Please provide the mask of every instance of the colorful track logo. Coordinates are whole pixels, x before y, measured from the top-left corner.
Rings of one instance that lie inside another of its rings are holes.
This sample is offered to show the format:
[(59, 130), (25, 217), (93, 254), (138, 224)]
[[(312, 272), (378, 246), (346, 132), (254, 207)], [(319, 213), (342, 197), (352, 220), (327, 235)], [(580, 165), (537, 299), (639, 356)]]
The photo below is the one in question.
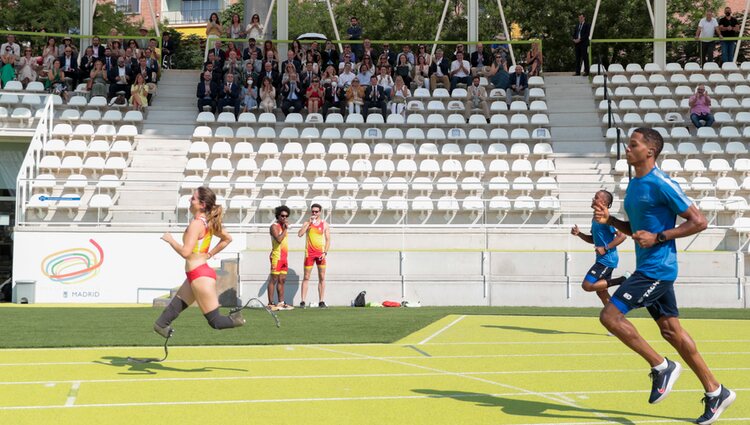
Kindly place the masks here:
[(42, 273), (53, 281), (65, 284), (74, 284), (83, 282), (92, 278), (97, 275), (104, 259), (104, 254), (100, 245), (92, 239), (88, 241), (98, 250), (98, 255), (90, 249), (82, 247), (63, 250), (49, 255), (42, 260), (41, 267)]

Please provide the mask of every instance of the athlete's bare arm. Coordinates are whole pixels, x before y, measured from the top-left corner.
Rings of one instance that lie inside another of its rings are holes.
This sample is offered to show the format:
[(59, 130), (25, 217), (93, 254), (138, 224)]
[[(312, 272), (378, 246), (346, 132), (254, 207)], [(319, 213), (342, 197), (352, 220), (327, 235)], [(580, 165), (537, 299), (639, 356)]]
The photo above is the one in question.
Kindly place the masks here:
[(287, 234), (287, 227), (285, 223), (275, 223), (271, 225), (270, 230), (271, 237), (277, 241), (275, 242), (281, 243)]
[(608, 207), (602, 201), (596, 201), (593, 206), (594, 212), (594, 218), (598, 223), (611, 225), (627, 236), (631, 236), (633, 234), (629, 221), (620, 220), (610, 215)]
[[(663, 232), (667, 240), (675, 239), (692, 235), (700, 232), (706, 229), (707, 225), (707, 220), (693, 203), (688, 209), (679, 215), (686, 220), (683, 223), (676, 227)], [(653, 246), (657, 243), (657, 234), (641, 230), (632, 234), (634, 241), (644, 248), (649, 248)]]
[(183, 243), (181, 244), (175, 240), (169, 232), (165, 232), (161, 238), (163, 240), (167, 242), (182, 258), (186, 258), (191, 255), (194, 248), (204, 228), (203, 223), (199, 220), (193, 220), (188, 227), (183, 235)]

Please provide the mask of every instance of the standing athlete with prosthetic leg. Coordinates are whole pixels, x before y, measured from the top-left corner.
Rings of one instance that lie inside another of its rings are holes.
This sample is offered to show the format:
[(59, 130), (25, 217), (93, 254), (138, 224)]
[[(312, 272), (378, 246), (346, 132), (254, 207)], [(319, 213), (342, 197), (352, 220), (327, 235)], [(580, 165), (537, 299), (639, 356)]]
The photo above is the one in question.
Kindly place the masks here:
[[(592, 219), (590, 235), (582, 233), (576, 224), (571, 230), (571, 234), (595, 246), (596, 262), (588, 271), (582, 283), (582, 288), (588, 292), (595, 292), (605, 306), (609, 302), (610, 298), (607, 288), (621, 284), (628, 276), (611, 279), (612, 271), (618, 266), (619, 260), (617, 248), (627, 237), (611, 226), (601, 224)], [(592, 209), (595, 203), (599, 202), (611, 207), (613, 200), (612, 194), (605, 190), (599, 190), (595, 195), (592, 201)]]
[[(162, 237), (177, 253), (185, 259), (185, 267), (187, 278), (183, 283), (175, 296), (154, 324), (154, 330), (165, 338), (169, 338), (173, 331), (171, 324), (179, 315), (185, 309), (195, 301), (198, 305), (211, 327), (215, 329), (224, 329), (242, 326), (245, 322), (239, 310), (227, 316), (220, 315), (218, 296), (216, 292), (216, 272), (207, 264), (207, 260), (221, 251), (233, 240), (222, 226), (223, 207), (216, 205), (216, 195), (207, 187), (200, 187), (194, 191), (190, 201), (190, 211), (194, 217), (183, 235), (183, 244), (178, 243), (168, 231)], [(210, 250), (211, 240), (214, 235), (221, 240), (214, 248)]]
[[(681, 327), (674, 289), (674, 282), (677, 276), (677, 256), (675, 239), (699, 233), (707, 227), (707, 220), (685, 195), (677, 184), (655, 165), (664, 144), (660, 134), (652, 129), (638, 128), (632, 133), (626, 151), (627, 163), (635, 168), (635, 176), (629, 183), (624, 202), (624, 207), (630, 221), (623, 221), (611, 216), (605, 202), (596, 202), (593, 215), (597, 222), (612, 226), (634, 239), (636, 252), (636, 271), (618, 289), (612, 296), (611, 302), (604, 307), (600, 315), (600, 322), (625, 344), (648, 362), (651, 367), (652, 388), (649, 403), (658, 403), (668, 395), (681, 372), (681, 365), (662, 356), (653, 349), (625, 316), (630, 310), (646, 307), (658, 326), (662, 335), (676, 350), (697, 376), (705, 390), (705, 412), (695, 422), (701, 425), (711, 424), (717, 421), (722, 412), (734, 402), (737, 394), (720, 384), (706, 364), (690, 335)], [(675, 228), (677, 214), (686, 220)]]

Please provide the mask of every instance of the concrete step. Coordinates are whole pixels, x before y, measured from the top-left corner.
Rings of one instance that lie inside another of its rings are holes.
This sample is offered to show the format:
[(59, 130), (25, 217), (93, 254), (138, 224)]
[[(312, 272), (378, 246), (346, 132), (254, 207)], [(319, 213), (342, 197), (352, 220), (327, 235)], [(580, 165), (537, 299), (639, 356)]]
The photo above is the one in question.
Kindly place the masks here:
[(165, 209), (156, 209), (149, 205), (143, 205), (133, 208), (122, 208), (118, 206), (114, 206), (109, 209), (113, 224), (122, 223), (161, 223), (167, 225), (178, 221), (174, 205), (171, 210)]
[(173, 124), (151, 123), (145, 123), (141, 132), (143, 135), (152, 136), (163, 137), (185, 138), (191, 136), (194, 130), (194, 125), (191, 120), (191, 124)]

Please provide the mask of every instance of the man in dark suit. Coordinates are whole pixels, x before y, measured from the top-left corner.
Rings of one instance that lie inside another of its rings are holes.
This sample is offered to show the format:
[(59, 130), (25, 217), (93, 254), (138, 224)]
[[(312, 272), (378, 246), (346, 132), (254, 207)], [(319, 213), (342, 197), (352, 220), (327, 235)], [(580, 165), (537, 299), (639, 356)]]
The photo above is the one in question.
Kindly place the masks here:
[(298, 74), (302, 72), (302, 64), (299, 59), (297, 59), (293, 50), (287, 50), (287, 60), (283, 61), (281, 65), (281, 70), (282, 76), (287, 73), (287, 67), (290, 63), (294, 66), (295, 70)]
[(130, 96), (130, 89), (131, 85), (134, 80), (131, 74), (131, 69), (126, 65), (124, 57), (120, 56), (118, 59), (117, 66), (111, 68), (107, 75), (109, 83), (109, 95), (111, 99), (119, 91), (124, 91), (127, 100)]
[(583, 74), (584, 76), (588, 75), (589, 68), (588, 55), (588, 51), (590, 29), (590, 25), (585, 22), (585, 15), (581, 12), (578, 17), (579, 21), (573, 31), (572, 36), (575, 48), (575, 76), (581, 75), (581, 66), (583, 63)]
[(95, 58), (103, 58), (104, 54), (105, 46), (101, 45), (99, 37), (93, 37), (92, 41), (92, 45), (90, 46), (93, 50), (93, 54)]
[(66, 79), (69, 78), (72, 80), (71, 85), (72, 83), (71, 89), (76, 89), (79, 73), (79, 66), (77, 57), (73, 53), (73, 49), (70, 47), (66, 47), (63, 54), (59, 59), (60, 60), (61, 68), (64, 72), (66, 76)]
[(529, 97), (528, 80), (527, 76), (523, 71), (523, 67), (520, 65), (516, 65), (514, 74), (510, 74), (508, 86), (505, 90), (506, 92), (506, 101), (509, 107), (511, 105), (513, 96), (523, 96), (525, 102), (528, 104)]
[(339, 54), (334, 45), (329, 39), (326, 42), (324, 51), (321, 54), (321, 58), (322, 62), (321, 71), (328, 67), (327, 66), (331, 65), (337, 68), (339, 63)]
[(450, 69), (450, 62), (443, 55), (442, 49), (437, 49), (435, 53), (435, 57), (430, 66), (428, 71), (430, 78), (430, 87), (433, 91), (437, 86), (437, 82), (441, 82), (449, 92), (451, 87), (449, 75)]
[(379, 108), (384, 118), (387, 114), (386, 109), (386, 95), (382, 86), (378, 85), (377, 77), (373, 75), (370, 79), (370, 84), (365, 89), (365, 95), (363, 111), (363, 115), (367, 117), (370, 108)]
[(171, 34), (168, 32), (164, 32), (162, 38), (162, 46), (161, 50), (162, 62), (162, 67), (165, 69), (170, 69), (172, 64), (172, 55), (175, 51), (176, 47), (175, 41), (171, 39)]
[(111, 55), (111, 49), (109, 48), (105, 48), (105, 51), (103, 59), (102, 57), (101, 59), (104, 65), (105, 69), (108, 73), (111, 68), (115, 67), (117, 62), (116, 58)]
[(226, 73), (226, 81), (219, 94), (219, 101), (218, 105), (220, 112), (226, 106), (232, 106), (236, 117), (239, 113), (240, 99), (240, 85), (234, 81), (234, 73)]
[(243, 51), (243, 61), (248, 61), (251, 57), (251, 51), (255, 51), (257, 55), (256, 57), (258, 58), (262, 57), (262, 53), (261, 49), (256, 46), (256, 42), (255, 38), (249, 38), (248, 41), (248, 47), (246, 47)]
[(204, 106), (210, 106), (213, 113), (215, 113), (216, 105), (216, 101), (221, 91), (220, 86), (212, 80), (212, 74), (209, 70), (203, 73), (203, 78), (197, 87), (198, 111), (202, 112)]
[(337, 81), (334, 80), (325, 87), (324, 100), (324, 104), (322, 108), (322, 113), (324, 117), (326, 117), (330, 108), (338, 108), (341, 114), (344, 115), (347, 111), (345, 93), (344, 87), (339, 87)]
[(215, 43), (214, 47), (209, 51), (214, 54), (215, 60), (218, 60), (222, 62), (222, 66), (223, 68), (223, 63), (226, 59), (226, 52), (222, 49), (222, 45), (221, 41), (217, 40)]
[(384, 45), (383, 43), (383, 51), (379, 54), (381, 55), (385, 55), (389, 64), (390, 64), (391, 68), (395, 68), (397, 56), (396, 53), (389, 48), (389, 43), (385, 43)]
[[(144, 78), (145, 83), (150, 83), (155, 82), (155, 73), (156, 71), (152, 68), (148, 66), (147, 61), (145, 57), (141, 57), (139, 61), (138, 67), (133, 70), (131, 69), (134, 78), (136, 74), (142, 74)], [(135, 78), (132, 79), (135, 81)]]
[(263, 79), (267, 77), (271, 79), (273, 85), (277, 92), (280, 88), (280, 79), (279, 71), (273, 67), (273, 62), (264, 62), (264, 67), (262, 71), (256, 81), (257, 88), (260, 88), (262, 84)]
[(301, 84), (299, 80), (298, 74), (290, 74), (288, 81), (283, 84), (281, 91), (282, 100), (281, 105), (282, 112), (286, 115), (290, 114), (290, 109), (294, 107), (294, 112), (299, 112), (303, 107)]
[(492, 62), (490, 55), (484, 50), (482, 43), (477, 43), (475, 51), (470, 55), (471, 73), (473, 75), (480, 75), (484, 76), (484, 68), (490, 66)]

